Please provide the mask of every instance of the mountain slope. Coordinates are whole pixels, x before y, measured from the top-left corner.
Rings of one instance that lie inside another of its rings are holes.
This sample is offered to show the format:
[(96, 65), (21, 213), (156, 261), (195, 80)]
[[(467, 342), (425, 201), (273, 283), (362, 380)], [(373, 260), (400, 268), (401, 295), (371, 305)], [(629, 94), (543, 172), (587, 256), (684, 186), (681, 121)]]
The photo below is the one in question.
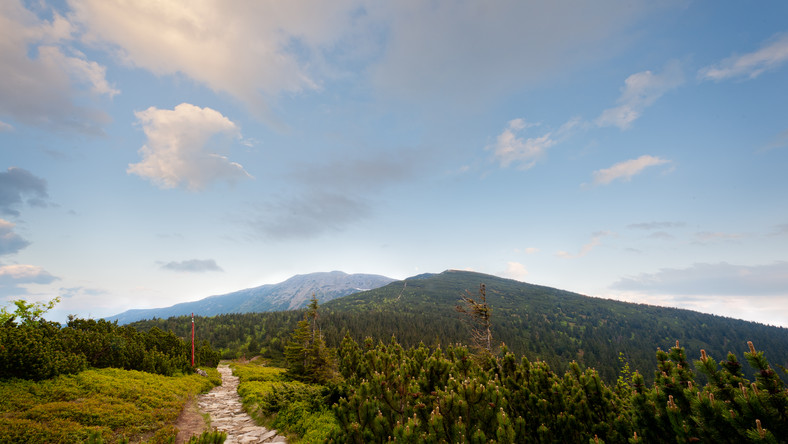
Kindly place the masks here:
[[(485, 283), (488, 304), (492, 307), (493, 336), (497, 343), (503, 342), (511, 350), (528, 358), (546, 360), (555, 370), (574, 360), (598, 369), (610, 381), (617, 375), (614, 371), (621, 351), (634, 369), (652, 372), (656, 347), (668, 350), (678, 340), (691, 359), (698, 359), (702, 348), (717, 361), (725, 359), (728, 351), (733, 351), (741, 361), (748, 341), (753, 341), (759, 350), (764, 350), (772, 363), (788, 366), (788, 329), (679, 309), (645, 305), (591, 297), (570, 292), (472, 272), (450, 270), (436, 275), (407, 279), (367, 292), (350, 295), (327, 303), (322, 308), (341, 317), (354, 313), (371, 318), (365, 334), (385, 338), (393, 334), (407, 342), (415, 341), (414, 329), (426, 344), (438, 340), (442, 343), (469, 342), (469, 327), (453, 309), (467, 290), (476, 299), (480, 283)], [(376, 326), (384, 321), (376, 318), (388, 318), (389, 331), (376, 332)]]
[[(528, 359), (546, 361), (555, 371), (563, 371), (572, 360), (597, 369), (608, 382), (615, 381), (621, 368), (619, 352), (634, 370), (640, 370), (648, 381), (653, 380), (656, 348), (667, 350), (678, 340), (690, 359), (697, 359), (702, 348), (716, 361), (725, 359), (728, 351), (734, 352), (742, 362), (748, 341), (753, 341), (758, 350), (763, 350), (772, 364), (788, 365), (788, 329), (684, 310), (651, 306), (590, 297), (574, 293), (473, 272), (447, 271), (442, 273), (421, 275), (367, 291), (354, 293), (320, 305), (320, 326), (329, 345), (337, 347), (346, 333), (362, 343), (366, 337), (387, 342), (393, 335), (404, 346), (418, 345), (420, 341), (429, 346), (445, 345), (459, 342), (469, 344), (469, 326), (454, 309), (467, 290), (475, 297), (482, 282), (486, 285), (488, 303), (492, 308), (493, 339), (497, 343), (505, 343), (509, 350)], [(227, 358), (261, 351), (269, 359), (281, 359), (283, 349), (297, 323), (304, 316), (302, 311), (225, 315), (198, 320), (198, 336), (221, 348)], [(190, 324), (187, 318), (173, 318), (134, 324), (143, 330), (156, 326), (186, 337)]]
[(268, 284), (221, 295), (211, 296), (198, 301), (182, 303), (167, 307), (151, 309), (135, 309), (105, 318), (111, 321), (117, 320), (120, 325), (144, 319), (161, 318), (190, 315), (213, 316), (225, 313), (242, 313), (291, 310), (305, 306), (314, 293), (321, 303), (343, 296), (365, 290), (373, 289), (389, 283), (394, 280), (385, 276), (366, 274), (349, 274), (339, 271), (332, 271), (298, 275), (278, 284)]

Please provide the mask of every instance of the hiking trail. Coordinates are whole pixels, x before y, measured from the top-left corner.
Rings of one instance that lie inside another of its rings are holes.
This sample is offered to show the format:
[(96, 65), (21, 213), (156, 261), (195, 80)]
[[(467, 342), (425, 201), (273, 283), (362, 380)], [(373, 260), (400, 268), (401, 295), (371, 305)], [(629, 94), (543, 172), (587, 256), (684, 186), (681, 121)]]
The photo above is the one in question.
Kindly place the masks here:
[(278, 443), (287, 443), (286, 438), (277, 434), (275, 430), (270, 430), (257, 424), (243, 409), (237, 390), (239, 382), (239, 378), (233, 375), (228, 365), (224, 364), (217, 367), (222, 379), (222, 385), (216, 387), (206, 394), (199, 395), (197, 403), (202, 411), (209, 414), (211, 419), (211, 427), (226, 432), (228, 436), (224, 444)]

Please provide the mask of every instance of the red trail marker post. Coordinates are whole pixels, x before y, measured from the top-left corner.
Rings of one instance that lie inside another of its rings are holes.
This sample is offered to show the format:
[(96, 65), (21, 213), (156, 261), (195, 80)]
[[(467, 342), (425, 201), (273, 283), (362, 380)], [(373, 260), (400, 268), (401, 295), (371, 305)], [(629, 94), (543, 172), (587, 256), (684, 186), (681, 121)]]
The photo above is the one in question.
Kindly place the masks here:
[(194, 367), (194, 315), (192, 311), (191, 317), (192, 325), (191, 346), (191, 366)]

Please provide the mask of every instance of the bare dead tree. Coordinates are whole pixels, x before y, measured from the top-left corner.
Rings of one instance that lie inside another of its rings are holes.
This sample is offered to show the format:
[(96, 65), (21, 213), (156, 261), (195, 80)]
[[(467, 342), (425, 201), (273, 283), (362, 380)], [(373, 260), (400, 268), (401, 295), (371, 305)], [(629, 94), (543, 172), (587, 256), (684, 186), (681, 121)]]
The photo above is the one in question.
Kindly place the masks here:
[(466, 290), (466, 295), (462, 296), (461, 303), (455, 307), (456, 311), (465, 315), (471, 326), (471, 339), (474, 346), (478, 349), (489, 354), (493, 353), (493, 347), (491, 327), (491, 320), (492, 308), (487, 304), (486, 297), (486, 288), (483, 282), (480, 286), (478, 299), (474, 299), (472, 294)]

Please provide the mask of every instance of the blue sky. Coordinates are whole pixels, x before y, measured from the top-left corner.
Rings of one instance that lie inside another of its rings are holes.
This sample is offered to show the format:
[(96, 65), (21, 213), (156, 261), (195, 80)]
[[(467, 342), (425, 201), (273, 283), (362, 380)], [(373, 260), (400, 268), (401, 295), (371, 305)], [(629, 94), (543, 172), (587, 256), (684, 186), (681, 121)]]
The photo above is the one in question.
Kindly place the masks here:
[(159, 307), (283, 280), (295, 274), (332, 270), (381, 274), (395, 278), (450, 269), (468, 269), (605, 298), (672, 306), (788, 327), (788, 6), (785, 2), (639, 1), (410, 1), (172, 2), (96, 0), (32, 1), (7, 0), (0, 3), (0, 297), (0, 301), (62, 299), (51, 318), (62, 321), (68, 313), (99, 318), (133, 308)]

